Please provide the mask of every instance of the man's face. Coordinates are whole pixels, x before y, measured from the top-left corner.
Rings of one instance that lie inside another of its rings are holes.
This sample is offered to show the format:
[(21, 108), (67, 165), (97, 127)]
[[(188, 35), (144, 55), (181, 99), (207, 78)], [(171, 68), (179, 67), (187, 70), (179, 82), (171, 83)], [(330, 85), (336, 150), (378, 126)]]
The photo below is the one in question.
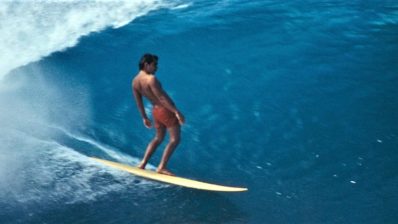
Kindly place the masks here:
[(155, 61), (149, 64), (147, 64), (147, 72), (152, 74), (156, 74), (155, 73), (157, 70), (157, 62)]

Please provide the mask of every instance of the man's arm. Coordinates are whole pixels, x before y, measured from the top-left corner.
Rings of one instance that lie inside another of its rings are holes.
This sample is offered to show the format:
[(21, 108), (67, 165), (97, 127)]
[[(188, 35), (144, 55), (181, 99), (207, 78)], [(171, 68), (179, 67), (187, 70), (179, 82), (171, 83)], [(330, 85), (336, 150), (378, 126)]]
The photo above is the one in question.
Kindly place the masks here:
[(163, 106), (175, 114), (181, 124), (185, 123), (184, 122), (184, 116), (179, 112), (174, 103), (161, 86), (160, 82), (154, 77), (151, 79), (149, 85), (156, 98), (157, 98), (162, 105)]
[(151, 123), (146, 114), (143, 102), (143, 98), (141, 94), (133, 85), (133, 92), (138, 109), (143, 119), (144, 125), (148, 128), (152, 127), (151, 126)]
[(177, 113), (178, 111), (174, 103), (161, 86), (160, 82), (154, 77), (150, 80), (150, 87), (155, 96), (162, 105), (163, 106), (174, 113)]

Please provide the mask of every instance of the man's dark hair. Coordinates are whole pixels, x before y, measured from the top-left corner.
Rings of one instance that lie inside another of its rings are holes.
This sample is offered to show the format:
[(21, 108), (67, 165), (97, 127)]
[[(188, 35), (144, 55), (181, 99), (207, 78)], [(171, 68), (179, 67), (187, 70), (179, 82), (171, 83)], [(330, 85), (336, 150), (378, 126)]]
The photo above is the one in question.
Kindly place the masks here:
[(149, 64), (153, 62), (157, 62), (158, 60), (158, 56), (153, 54), (151, 54), (147, 53), (143, 55), (139, 62), (139, 68), (141, 71), (144, 67), (144, 64), (147, 63)]

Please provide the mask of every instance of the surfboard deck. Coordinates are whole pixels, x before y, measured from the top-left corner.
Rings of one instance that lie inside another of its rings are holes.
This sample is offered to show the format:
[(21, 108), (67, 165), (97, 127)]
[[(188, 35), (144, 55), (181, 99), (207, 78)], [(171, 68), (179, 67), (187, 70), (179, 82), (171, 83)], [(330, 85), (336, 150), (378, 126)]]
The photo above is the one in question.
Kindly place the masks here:
[(226, 186), (208, 183), (181, 177), (165, 175), (149, 170), (145, 170), (127, 165), (119, 163), (101, 159), (93, 157), (89, 157), (92, 159), (102, 164), (128, 172), (138, 176), (152, 180), (180, 186), (184, 187), (197, 189), (210, 191), (229, 192), (238, 192), (247, 191), (247, 188), (235, 187)]

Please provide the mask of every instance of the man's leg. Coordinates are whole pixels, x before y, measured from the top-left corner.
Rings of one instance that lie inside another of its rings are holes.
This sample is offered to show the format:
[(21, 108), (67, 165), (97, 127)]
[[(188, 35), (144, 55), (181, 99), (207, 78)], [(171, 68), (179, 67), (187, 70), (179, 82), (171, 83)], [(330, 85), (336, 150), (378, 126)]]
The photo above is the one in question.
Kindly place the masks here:
[(166, 147), (164, 152), (160, 163), (156, 172), (169, 175), (174, 175), (169, 171), (168, 171), (166, 167), (170, 157), (178, 145), (180, 141), (180, 127), (181, 126), (177, 125), (176, 126), (168, 128), (168, 130), (170, 137), (169, 142)]
[(158, 146), (163, 141), (165, 134), (166, 129), (165, 126), (161, 125), (157, 128), (156, 129), (156, 135), (148, 145), (143, 159), (139, 165), (138, 166), (139, 168), (144, 169), (145, 169), (145, 167), (152, 155)]

